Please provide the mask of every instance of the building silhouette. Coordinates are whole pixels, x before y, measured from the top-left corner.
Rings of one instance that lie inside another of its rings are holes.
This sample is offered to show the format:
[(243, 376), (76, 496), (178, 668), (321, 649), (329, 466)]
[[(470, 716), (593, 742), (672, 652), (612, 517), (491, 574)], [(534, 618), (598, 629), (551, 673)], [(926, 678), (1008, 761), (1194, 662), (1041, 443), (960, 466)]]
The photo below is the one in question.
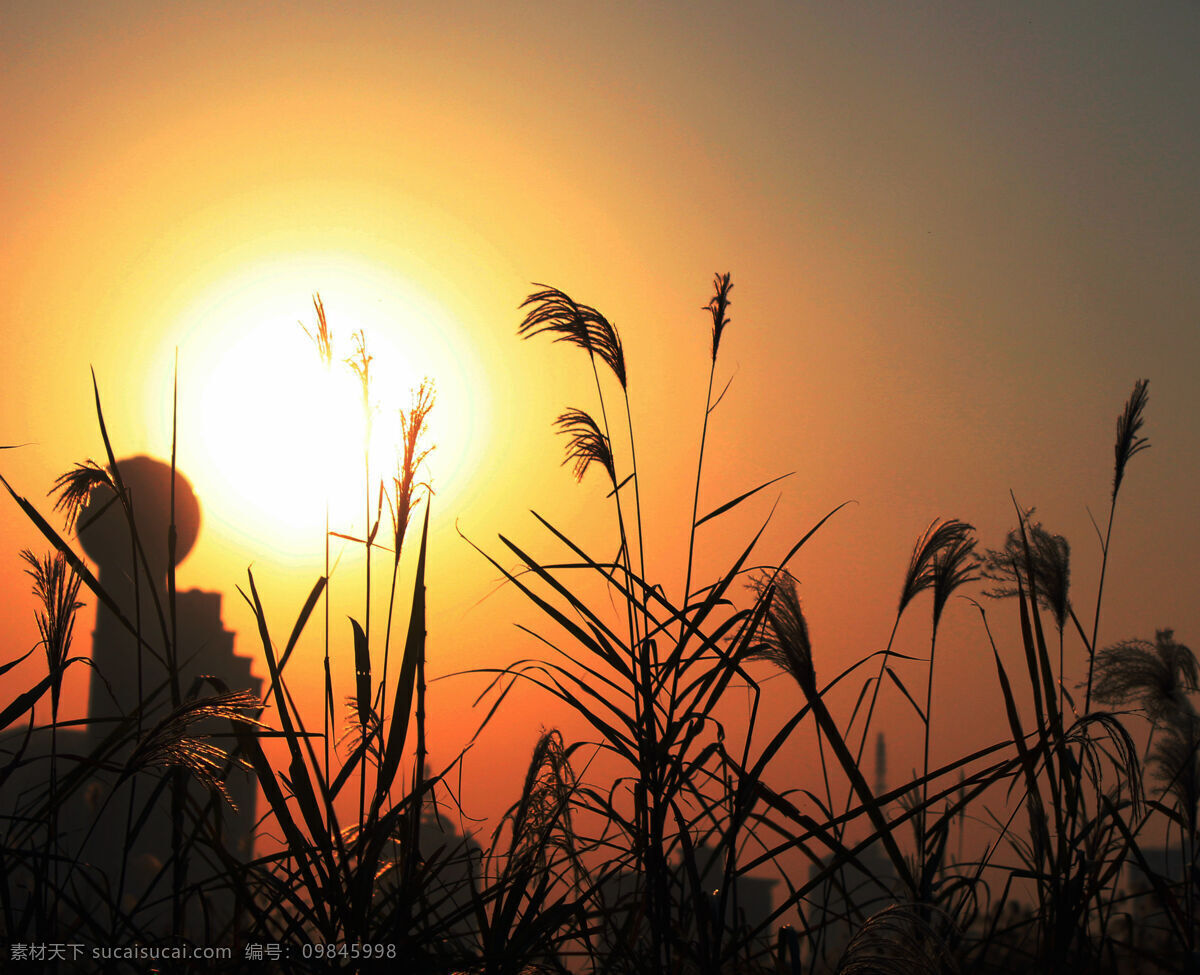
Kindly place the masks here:
[[(103, 926), (104, 920), (86, 917), (91, 906), (118, 905), (142, 931), (164, 934), (171, 928), (171, 885), (179, 879), (172, 855), (185, 850), (187, 892), (185, 933), (197, 941), (216, 933), (231, 920), (234, 905), (228, 896), (208, 896), (203, 884), (223, 869), (217, 847), (239, 860), (252, 854), (257, 788), (252, 776), (234, 765), (223, 775), (229, 801), (192, 780), (186, 785), (188, 843), (173, 847), (171, 787), (162, 788), (170, 763), (168, 752), (152, 748), (156, 732), (166, 738), (166, 719), (180, 714), (183, 701), (216, 694), (211, 676), (231, 689), (260, 693), (262, 682), (251, 674), (250, 660), (234, 653), (234, 636), (221, 621), (221, 594), (194, 589), (175, 592), (172, 610), (167, 581), (171, 558), (172, 505), (175, 525), (174, 563), (177, 567), (193, 547), (200, 530), (200, 505), (188, 481), (176, 471), (173, 489), (169, 464), (142, 455), (117, 462), (133, 513), (136, 543), (122, 505), (109, 487), (94, 488), (77, 522), (79, 542), (120, 614), (99, 600), (93, 633), (87, 718), (77, 726), (56, 729), (57, 787), (64, 794), (57, 818), (57, 849), (71, 858), (76, 879), (71, 894), (86, 921)], [(0, 766), (10, 765), (0, 813), (14, 823), (36, 814), (45, 802), (49, 777), (50, 732), (25, 730), (0, 740)], [(170, 728), (180, 735), (231, 750), (230, 723), (210, 720)], [(31, 878), (9, 877), (10, 894), (34, 885)]]
[[(901, 899), (900, 885), (893, 864), (878, 842), (861, 851), (839, 869), (830, 870), (831, 857), (810, 865), (809, 882), (823, 878), (808, 898), (804, 908), (807, 926), (820, 932), (808, 963), (814, 972), (834, 971), (854, 932), (870, 917)], [(887, 794), (887, 754), (884, 733), (877, 733), (875, 752), (875, 796)]]
[[(759, 933), (752, 939), (764, 953), (769, 949), (773, 935), (768, 924), (773, 908), (773, 890), (778, 882), (772, 878), (735, 872), (726, 885), (727, 847), (701, 842), (693, 847), (686, 862), (681, 856), (669, 865), (668, 886), (683, 927), (671, 933), (677, 945), (700, 945), (702, 925), (709, 937), (719, 931), (726, 944), (732, 939), (744, 939), (750, 931)], [(597, 892), (602, 908), (603, 924), (598, 934), (598, 943), (602, 950), (613, 957), (636, 963), (639, 939), (643, 950), (648, 933), (644, 911), (645, 875), (633, 870), (621, 868), (602, 881)]]

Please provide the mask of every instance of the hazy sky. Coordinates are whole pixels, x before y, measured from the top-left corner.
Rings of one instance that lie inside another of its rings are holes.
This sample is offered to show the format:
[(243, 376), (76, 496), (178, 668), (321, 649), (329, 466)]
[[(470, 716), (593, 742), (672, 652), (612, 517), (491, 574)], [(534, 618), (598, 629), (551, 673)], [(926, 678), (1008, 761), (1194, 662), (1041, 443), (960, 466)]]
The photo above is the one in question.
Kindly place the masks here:
[[(205, 528), (179, 584), (226, 591), (225, 619), (252, 653), (250, 620), (234, 590), (251, 563), (282, 635), (319, 571), (323, 454), (304, 384), (312, 292), (320, 291), (343, 350), (361, 326), (379, 359), (385, 413), (422, 374), (436, 379), (430, 671), (499, 665), (537, 650), (512, 624), (540, 622), (513, 592), (491, 593), (498, 576), (454, 531), (499, 554), (498, 532), (553, 560), (561, 556), (527, 512), (533, 507), (610, 556), (614, 529), (600, 480), (574, 485), (549, 424), (565, 407), (594, 404), (587, 361), (561, 346), (517, 341), (518, 305), (536, 281), (557, 285), (616, 321), (627, 347), (652, 576), (677, 593), (710, 350), (705, 304), (714, 271), (733, 271), (736, 289), (717, 379), (734, 381), (712, 424), (703, 510), (776, 474), (797, 474), (699, 542), (701, 579), (718, 570), (781, 497), (760, 557), (777, 558), (830, 507), (853, 498), (795, 563), (823, 676), (885, 643), (912, 542), (934, 516), (963, 517), (994, 547), (1014, 521), (1009, 491), (1073, 544), (1075, 602), (1091, 615), (1098, 561), (1089, 515), (1106, 517), (1115, 419), (1136, 378), (1150, 378), (1149, 450), (1132, 463), (1118, 512), (1101, 643), (1174, 627), (1182, 643), (1200, 644), (1197, 608), (1200, 258), (1200, 6), (1192, 2), (1022, 4), (68, 3), (7, 1), (0, 8), (0, 216), (0, 316), (6, 336), (0, 443), (31, 445), (0, 454), (0, 470), (21, 492), (39, 498), (72, 462), (101, 455), (88, 366), (94, 367), (119, 455), (169, 451), (171, 362), (179, 349), (180, 463), (205, 502)], [(935, 686), (944, 730), (967, 725), (963, 746), (1002, 732), (994, 671), (975, 609), (957, 600), (946, 617), (953, 644)], [(36, 639), (18, 550), (40, 543), (10, 503), (0, 513), (0, 570), (8, 659)], [(435, 684), (433, 738), (447, 756), (472, 722), (461, 681)], [(475, 755), (526, 747), (553, 709), (514, 709)], [(333, 580), (341, 621), (361, 599), (361, 556), (347, 550)], [(928, 607), (915, 608), (901, 649), (924, 653)], [(915, 720), (897, 707), (887, 713), (896, 740), (915, 733)], [(523, 754), (498, 761), (514, 791)], [(778, 714), (795, 702), (775, 683)], [(897, 746), (896, 769), (917, 762)]]

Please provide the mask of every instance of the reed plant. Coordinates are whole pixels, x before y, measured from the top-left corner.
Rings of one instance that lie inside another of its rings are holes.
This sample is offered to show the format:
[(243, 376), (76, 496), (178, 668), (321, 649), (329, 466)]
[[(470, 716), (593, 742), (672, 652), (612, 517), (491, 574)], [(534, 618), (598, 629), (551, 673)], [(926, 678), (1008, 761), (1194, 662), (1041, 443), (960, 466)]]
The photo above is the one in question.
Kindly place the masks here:
[[(697, 901), (671, 885), (674, 872), (698, 881), (700, 837), (719, 836), (729, 882), (798, 850), (822, 866), (808, 884), (793, 884), (774, 917), (796, 910), (812, 950), (823, 932), (805, 922), (804, 911), (815, 891), (826, 891), (875, 844), (883, 847), (899, 900), (918, 906), (926, 932), (933, 917), (943, 918), (941, 949), (962, 958), (1016, 932), (977, 927), (989, 909), (1001, 916), (1014, 883), (1034, 882), (1039, 906), (1027, 923), (1034, 945), (1028, 956), (1047, 972), (1100, 968), (1120, 951), (1110, 931), (1122, 871), (1144, 812), (1139, 759), (1119, 716), (1090, 708), (1095, 652), (1116, 502), (1129, 460), (1149, 444), (1141, 434), (1147, 385), (1139, 381), (1118, 420), (1113, 486), (1090, 635), (1079, 621), (1068, 597), (1070, 547), (1022, 513), (1003, 550), (979, 556), (970, 524), (935, 520), (915, 546), (902, 589), (896, 623), (919, 593), (932, 593), (932, 621), (923, 706), (889, 664), (896, 627), (858, 701), (870, 693), (855, 752), (824, 700), (830, 689), (858, 668), (856, 664), (824, 687), (817, 682), (806, 623), (787, 564), (812, 533), (803, 537), (776, 567), (755, 580), (751, 605), (737, 610), (728, 601), (733, 581), (747, 571), (757, 536), (716, 582), (692, 591), (697, 529), (763, 490), (764, 483), (699, 518), (699, 490), (720, 338), (729, 323), (731, 279), (719, 274), (707, 309), (712, 316), (712, 361), (700, 443), (684, 591), (677, 604), (646, 574), (639, 503), (631, 516), (621, 496), (640, 480), (632, 451), (625, 463), (614, 453), (599, 362), (618, 383), (633, 445), (628, 373), (619, 336), (601, 312), (543, 285), (526, 300), (521, 336), (546, 334), (587, 352), (596, 382), (597, 414), (573, 407), (556, 420), (578, 480), (594, 465), (604, 473), (613, 499), (618, 555), (612, 562), (597, 558), (544, 518), (538, 518), (567, 559), (540, 560), (502, 535), (501, 542), (520, 561), (516, 571), (491, 560), (561, 634), (537, 636), (555, 658), (526, 660), (494, 675), (500, 697), (516, 679), (532, 682), (561, 700), (595, 730), (598, 746), (628, 768), (611, 789), (580, 794), (579, 810), (604, 826), (591, 838), (637, 880), (615, 916), (625, 918), (616, 965), (639, 971), (727, 970), (747, 946), (719, 927), (697, 931), (682, 920)], [(1028, 730), (998, 647), (991, 645), (1011, 737), (934, 769), (930, 763), (937, 637), (949, 597), (978, 580), (986, 567), (1008, 582), (995, 596), (1016, 596), (1035, 728)], [(874, 796), (861, 771), (861, 758), (885, 674), (917, 713), (922, 728), (923, 762), (919, 776), (884, 796)], [(945, 854), (952, 824), (1003, 786), (1017, 791), (1027, 812), (1029, 835), (1017, 835), (1009, 818), (980, 858), (949, 869)], [(821, 752), (827, 802), (806, 791), (821, 815), (814, 818), (766, 784), (770, 762), (810, 715)], [(757, 684), (745, 664), (756, 656), (773, 661), (796, 679), (804, 706), (751, 758), (758, 729)], [(732, 752), (721, 722), (720, 699), (735, 682), (757, 695), (740, 753)], [(1090, 660), (1083, 709), (1076, 713), (1063, 670), (1067, 621), (1072, 621)], [(577, 572), (593, 574), (607, 589), (624, 627), (566, 579)], [(737, 846), (744, 835), (769, 831), (781, 838), (752, 858)], [(842, 813), (833, 808), (827, 749), (850, 794)], [(917, 842), (911, 859), (901, 851), (896, 829), (911, 822)], [(1054, 668), (1041, 612), (1050, 613), (1059, 639)], [(866, 823), (868, 836), (847, 846), (848, 824)], [(596, 909), (612, 928), (613, 907), (599, 896)], [(1007, 842), (1018, 860), (1006, 868), (997, 855)], [(1175, 783), (1189, 781), (1175, 761)]]
[[(809, 629), (792, 561), (843, 505), (826, 512), (776, 560), (761, 565), (768, 514), (727, 564), (711, 570), (704, 533), (755, 503), (778, 477), (704, 510), (700, 506), (723, 345), (731, 327), (732, 277), (718, 273), (706, 305), (711, 351), (694, 474), (678, 506), (692, 515), (677, 549), (687, 552), (682, 589), (653, 578), (654, 553), (646, 550), (633, 395), (638, 391), (618, 330), (598, 309), (542, 284), (523, 303), (522, 338), (547, 337), (586, 354), (596, 397), (555, 420), (573, 476), (600, 475), (608, 494), (615, 557), (598, 556), (544, 516), (533, 516), (552, 553), (499, 536), (502, 555), (479, 549), (539, 616), (537, 653), (487, 673), (481, 734), (518, 682), (553, 696), (590, 732), (578, 741), (542, 728), (514, 801), (483, 844), (443, 827), (458, 801), (449, 785), (465, 752), (431, 770), (426, 672), (426, 588), (431, 490), (424, 469), (434, 389), (422, 384), (400, 416), (401, 444), (395, 473), (377, 484), (365, 450), (362, 533), (336, 530), (326, 509), (324, 566), (302, 604), (281, 625), (250, 571), (240, 591), (251, 610), (267, 680), (262, 696), (210, 679), (187, 682), (176, 609), (174, 500), (165, 538), (144, 538), (94, 390), (105, 463), (80, 463), (53, 487), (64, 531), (2, 479), (15, 503), (51, 546), (48, 556), (23, 555), (35, 591), (45, 674), (1, 704), (0, 919), (6, 940), (232, 944), (274, 940), (293, 948), (281, 971), (698, 973), (765, 972), (1181, 972), (1195, 970), (1200, 839), (1200, 721), (1194, 701), (1200, 666), (1172, 631), (1100, 647), (1101, 610), (1118, 494), (1145, 439), (1148, 385), (1140, 380), (1118, 418), (1113, 480), (1093, 607), (1071, 588), (1071, 546), (1014, 501), (1015, 526), (998, 549), (983, 551), (967, 521), (935, 519), (915, 541), (887, 644), (829, 677)], [(979, 608), (979, 644), (990, 655), (1007, 724), (989, 745), (938, 763), (939, 630), (954, 595)], [(58, 707), (63, 674), (83, 661), (70, 650), (74, 615), (84, 598), (107, 608), (137, 653), (136, 705), (109, 721), (64, 722)], [(131, 606), (102, 585), (70, 540), (82, 511), (107, 503), (127, 526), (132, 577), (168, 565), (164, 586), (133, 587)], [(921, 769), (886, 792), (868, 783), (862, 759), (886, 693), (911, 712), (922, 745)], [(93, 855), (114, 809), (126, 848), (136, 848), (156, 816), (170, 820), (169, 847), (147, 881), (104, 872)], [(330, 538), (364, 547), (362, 615), (329, 629)], [(303, 634), (323, 603), (321, 716), (310, 721), (293, 692)], [(256, 851), (238, 851), (225, 830), (233, 779), (245, 769), (262, 797)], [(899, 621), (928, 594), (931, 608), (927, 661), (896, 650)], [(391, 553), (386, 624), (372, 627), (372, 549)], [(982, 850), (951, 858), (948, 837), (968, 817), (993, 824)], [(337, 660), (354, 661), (340, 751), (334, 682)], [(815, 748), (821, 762), (811, 781), (799, 781), (782, 757), (795, 746)], [(92, 836), (63, 837), (61, 816), (93, 801)], [(382, 958), (297, 950), (316, 944), (393, 946)], [(782, 890), (767, 911), (753, 911), (749, 889), (766, 872)], [(370, 357), (362, 334), (351, 358), (370, 416)], [(335, 366), (326, 308), (315, 295), (317, 354)], [(1063, 666), (1076, 640), (1088, 665), (1078, 687)], [(1166, 828), (1175, 859), (1164, 866), (1147, 837)], [(995, 616), (1013, 620), (1017, 669)], [(83, 753), (59, 745), (81, 727), (90, 731)], [(1135, 714), (1150, 728), (1145, 749), (1135, 747)], [(785, 718), (769, 720), (766, 694), (783, 702)], [(265, 967), (235, 953), (229, 971)], [(101, 796), (88, 792), (98, 774), (114, 785)], [(417, 539), (411, 578), (401, 553)], [(833, 702), (859, 690), (849, 715)], [(879, 881), (869, 903), (860, 879)], [(788, 678), (767, 685), (767, 668)], [(914, 669), (925, 693), (909, 690)], [(1130, 892), (1135, 871), (1147, 889)], [(226, 913), (201, 909), (224, 899)]]
[[(780, 565), (759, 580), (748, 607), (733, 604), (766, 524), (715, 580), (693, 590), (692, 576), (700, 528), (737, 508), (778, 479), (760, 484), (700, 516), (698, 502), (721, 338), (730, 322), (732, 278), (717, 274), (707, 310), (712, 320), (712, 356), (686, 546), (689, 551), (684, 590), (677, 601), (646, 575), (636, 461), (632, 451), (624, 463), (613, 452), (600, 363), (616, 382), (626, 407), (626, 442), (634, 444), (628, 374), (618, 332), (600, 312), (544, 285), (524, 302), (528, 312), (518, 332), (525, 337), (545, 334), (587, 352), (596, 383), (598, 421), (589, 411), (572, 407), (555, 424), (567, 437), (567, 460), (580, 480), (593, 464), (604, 473), (613, 499), (618, 555), (612, 562), (595, 557), (540, 515), (538, 521), (564, 550), (566, 560), (542, 561), (501, 535), (501, 541), (521, 562), (516, 571), (490, 560), (558, 628), (563, 638), (538, 634), (556, 659), (523, 661), (495, 674), (496, 692), (502, 696), (516, 679), (532, 682), (560, 699), (596, 732), (598, 748), (614, 757), (628, 770), (609, 788), (580, 793), (580, 818), (602, 825), (587, 839), (632, 887), (616, 907), (604, 899), (605, 882), (597, 883), (597, 909), (619, 933), (610, 965), (631, 971), (720, 970), (762, 958), (766, 923), (738, 926), (736, 915), (737, 884), (749, 869), (743, 849), (756, 832), (782, 828), (771, 813), (789, 817), (802, 828), (753, 862), (778, 861), (787, 851), (822, 845), (852, 858), (838, 838), (843, 822), (863, 819), (909, 887), (917, 887), (887, 817), (861, 771), (818, 686), (799, 604), (785, 566), (836, 509), (796, 542)], [(763, 782), (766, 767), (807, 716), (812, 716), (859, 804), (828, 827), (813, 821)], [(797, 713), (753, 758), (759, 688), (747, 666), (757, 656), (782, 664), (800, 685), (802, 704)], [(736, 749), (724, 732), (723, 700), (732, 686), (750, 688), (756, 700), (744, 741)], [(618, 609), (615, 619), (600, 605), (584, 602), (568, 575), (583, 572), (601, 581)], [(711, 838), (718, 844), (722, 864), (719, 895), (705, 893), (699, 852)], [(951, 561), (938, 583), (946, 595), (961, 578), (960, 563)], [(630, 483), (635, 493), (632, 518), (621, 500)], [(795, 908), (800, 892), (780, 910)], [(696, 913), (714, 895), (718, 903)]]
[[(330, 779), (330, 755), (334, 709), (333, 685), (330, 658), (330, 621), (329, 604), (331, 588), (330, 579), (330, 552), (331, 530), (330, 514), (329, 457), (325, 456), (322, 466), (326, 471), (324, 506), (324, 529), (322, 539), (324, 563), (323, 576), (326, 582), (323, 594), (323, 723), (324, 762), (323, 771), (326, 779)], [(324, 373), (324, 387), (321, 392), (325, 401), (322, 405), (327, 412), (330, 408), (331, 377), (333, 362), (333, 336), (330, 329), (323, 302), (319, 294), (313, 294), (313, 301), (316, 323), (312, 332), (300, 323), (314, 345)], [(318, 448), (328, 451), (329, 444), (320, 444)]]
[[(48, 656), (48, 675), (4, 708), (2, 727), (31, 714), (36, 703), (49, 691), (53, 704), (49, 730), (53, 741), (60, 723), (57, 708), (63, 670), (77, 659), (65, 656), (81, 583), (126, 627), (158, 676), (139, 656), (137, 704), (87, 756), (77, 756), (70, 774), (60, 774), (52, 748), (48, 794), (35, 796), (10, 817), (4, 855), (27, 867), (38, 888), (38, 906), (19, 908), (11, 886), (5, 886), (5, 929), (8, 934), (56, 932), (64, 904), (73, 909), (76, 924), (94, 938), (196, 937), (201, 933), (184, 923), (189, 907), (217, 886), (231, 891), (242, 917), (223, 919), (226, 926), (253, 923), (284, 940), (302, 937), (333, 943), (388, 940), (415, 961), (424, 955), (419, 932), (433, 945), (445, 939), (419, 905), (418, 882), (429, 879), (415, 850), (422, 796), (441, 780), (416, 771), (398, 801), (391, 798), (414, 722), (424, 752), (424, 710), (411, 708), (416, 687), (423, 696), (424, 584), (428, 510), (422, 525), (409, 621), (398, 681), (370, 686), (371, 656), (365, 629), (353, 622), (359, 730), (355, 746), (330, 781), (310, 733), (289, 689), (285, 671), (328, 580), (319, 577), (291, 628), (287, 642), (278, 651), (252, 572), (242, 593), (252, 608), (270, 680), (261, 702), (212, 678), (209, 694), (180, 688), (181, 661), (176, 651), (174, 575), (168, 572), (166, 587), (134, 587), (133, 615), (88, 569), (69, 541), (5, 481), (8, 491), (56, 550), (45, 561), (26, 556), (44, 607), (39, 617)], [(54, 839), (58, 809), (79, 800), (89, 774), (106, 769), (129, 786), (124, 847), (131, 849), (158, 805), (169, 806), (173, 836), (159, 876), (169, 878), (170, 928), (151, 932), (139, 918), (156, 918), (162, 887), (156, 877), (131, 907), (127, 906), (125, 864), (116, 879), (88, 867), (89, 835), (71, 852), (55, 856), (52, 841), (40, 862), (30, 858), (39, 843), (36, 822)], [(124, 510), (135, 570), (150, 580), (160, 559), (147, 551), (150, 544), (165, 544), (172, 566), (176, 536), (173, 499), (167, 539), (143, 539), (109, 439), (97, 390), (97, 411), (109, 464), (80, 464), (57, 482), (58, 501), (72, 530), (85, 505)], [(221, 803), (230, 801), (223, 782), (238, 764), (251, 768), (267, 806), (262, 828), (283, 836), (284, 849), (248, 859), (227, 845), (218, 827)], [(400, 420), (406, 436), (393, 485), (394, 602), (401, 548), (408, 524), (426, 486), (418, 473), (428, 451), (422, 444), (433, 393), (424, 386)], [(378, 901), (375, 881), (400, 838), (406, 907)], [(336, 799), (355, 773), (373, 786), (369, 798), (361, 785), (359, 819), (347, 825), (340, 821)], [(262, 747), (266, 738), (280, 739), (288, 751), (287, 772), (278, 773)], [(159, 623), (158, 639), (142, 632), (143, 598), (148, 594)], [(187, 863), (196, 856), (215, 866), (200, 886), (189, 880)], [(89, 921), (86, 904), (98, 897), (113, 916), (108, 927)], [(232, 747), (221, 747), (211, 732), (214, 719), (230, 724)], [(25, 758), (20, 744), (3, 765), (5, 779), (20, 771)], [(48, 856), (69, 866), (65, 876), (31, 869)], [(201, 783), (205, 793), (192, 795), (180, 775)], [(276, 729), (262, 724), (265, 707), (276, 716)], [(374, 704), (386, 694), (394, 699), (389, 713)], [(208, 936), (228, 936), (233, 927), (207, 931)], [(166, 713), (149, 720), (166, 695)], [(149, 798), (135, 789), (138, 782), (150, 785)], [(24, 740), (43, 728), (33, 722)]]

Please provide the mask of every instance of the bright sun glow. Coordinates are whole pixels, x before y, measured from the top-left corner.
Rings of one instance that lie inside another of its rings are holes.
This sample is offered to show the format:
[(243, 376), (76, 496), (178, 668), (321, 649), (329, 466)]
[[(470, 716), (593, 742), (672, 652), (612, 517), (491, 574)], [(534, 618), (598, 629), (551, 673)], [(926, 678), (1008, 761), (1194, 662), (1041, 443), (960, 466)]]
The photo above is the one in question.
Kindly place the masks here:
[[(414, 391), (427, 376), (436, 387), (436, 402), (428, 420), (427, 446), (435, 446), (419, 476), (432, 481), (439, 508), (449, 504), (468, 478), (484, 432), (485, 405), (470, 342), (463, 330), (401, 277), (366, 264), (337, 258), (308, 256), (266, 263), (219, 281), (190, 305), (190, 313), (172, 337), (180, 348), (179, 463), (198, 489), (209, 526), (278, 552), (311, 553), (320, 541), (328, 497), (332, 530), (361, 537), (367, 514), (364, 450), (369, 429), (370, 520), (379, 512), (381, 478), (390, 489), (400, 437), (400, 410), (410, 407)], [(327, 370), (309, 333), (317, 334), (311, 293), (320, 292), (332, 337), (332, 365)], [(362, 332), (370, 358), (367, 412), (359, 379), (344, 360), (357, 357), (355, 333)], [(387, 498), (383, 500), (380, 540), (391, 531)]]

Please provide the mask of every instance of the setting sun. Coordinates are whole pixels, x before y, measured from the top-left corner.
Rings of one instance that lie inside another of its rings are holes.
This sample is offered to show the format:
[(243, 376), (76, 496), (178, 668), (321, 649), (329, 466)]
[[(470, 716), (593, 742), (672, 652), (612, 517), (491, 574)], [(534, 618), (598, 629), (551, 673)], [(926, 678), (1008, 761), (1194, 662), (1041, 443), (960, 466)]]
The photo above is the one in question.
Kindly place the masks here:
[[(369, 491), (372, 522), (379, 510), (379, 484), (396, 470), (401, 418), (422, 382), (431, 383), (437, 397), (426, 444), (435, 447), (419, 476), (430, 479), (438, 499), (450, 499), (466, 480), (485, 432), (486, 394), (462, 331), (435, 305), (394, 274), (339, 258), (306, 256), (263, 263), (222, 279), (195, 298), (188, 313), (166, 337), (178, 344), (180, 360), (179, 413), (180, 465), (188, 468), (206, 502), (206, 520), (282, 552), (311, 552), (319, 540), (328, 498), (332, 531), (361, 536)], [(319, 353), (314, 295), (320, 292), (332, 341), (328, 366)], [(369, 357), (367, 399), (352, 363), (361, 364), (363, 352)], [(363, 460), (369, 435), (369, 487)], [(162, 397), (161, 384), (151, 394)]]

